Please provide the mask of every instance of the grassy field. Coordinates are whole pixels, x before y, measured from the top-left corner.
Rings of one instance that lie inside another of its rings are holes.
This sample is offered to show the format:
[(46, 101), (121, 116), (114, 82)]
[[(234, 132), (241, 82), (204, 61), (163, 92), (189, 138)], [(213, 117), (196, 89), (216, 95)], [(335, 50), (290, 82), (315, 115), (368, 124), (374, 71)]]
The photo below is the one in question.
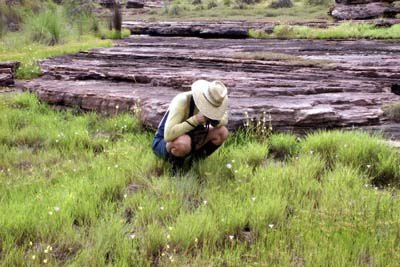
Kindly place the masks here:
[[(40, 75), (40, 71), (37, 61), (46, 58), (60, 55), (76, 53), (80, 51), (98, 47), (109, 47), (113, 44), (110, 39), (117, 39), (131, 35), (129, 30), (124, 29), (121, 33), (114, 30), (110, 30), (107, 25), (107, 21), (99, 19), (93, 14), (90, 8), (85, 9), (85, 5), (78, 5), (79, 0), (73, 0), (63, 1), (64, 5), (57, 5), (52, 1), (25, 0), (10, 6), (2, 2), (0, 4), (0, 61), (21, 61), (21, 66), (17, 73), (17, 78), (24, 79), (34, 78)], [(10, 30), (7, 25), (13, 22), (19, 30)]]
[[(269, 7), (272, 1), (268, 0), (257, 1), (247, 0), (208, 0), (204, 1), (198, 0), (174, 0), (166, 3), (162, 9), (156, 9), (145, 15), (140, 17), (140, 19), (153, 20), (181, 20), (206, 19), (216, 20), (220, 19), (227, 20), (248, 20), (246, 21), (262, 20), (286, 22), (291, 21), (325, 20), (329, 19), (328, 11), (330, 2), (329, 0), (313, 1), (297, 0), (293, 1), (293, 6), (289, 8), (273, 8)], [(127, 20), (134, 20), (138, 17), (128, 15)], [(320, 4), (312, 4), (317, 2)]]
[(400, 259), (400, 204), (398, 195), (400, 155), (377, 139), (358, 132), (319, 132), (300, 139), (291, 135), (277, 134), (265, 139), (256, 137), (245, 131), (232, 135), (229, 140), (216, 154), (197, 164), (185, 174), (171, 176), (168, 170), (169, 166), (156, 158), (150, 148), (153, 133), (143, 130), (133, 114), (123, 114), (116, 117), (105, 117), (92, 113), (82, 114), (72, 111), (56, 111), (41, 103), (31, 94), (0, 97), (0, 266), (38, 266), (42, 265), (95, 266), (350, 266), (397, 266)]
[(279, 25), (275, 27), (272, 33), (267, 33), (263, 31), (255, 30), (250, 30), (249, 35), (252, 38), (259, 38), (263, 39), (272, 38), (290, 39), (294, 38), (305, 39), (400, 39), (400, 25), (398, 24), (388, 27), (376, 27), (375, 25), (366, 23), (358, 23), (346, 22), (337, 26), (333, 26), (326, 28), (316, 28), (305, 26), (301, 26)]

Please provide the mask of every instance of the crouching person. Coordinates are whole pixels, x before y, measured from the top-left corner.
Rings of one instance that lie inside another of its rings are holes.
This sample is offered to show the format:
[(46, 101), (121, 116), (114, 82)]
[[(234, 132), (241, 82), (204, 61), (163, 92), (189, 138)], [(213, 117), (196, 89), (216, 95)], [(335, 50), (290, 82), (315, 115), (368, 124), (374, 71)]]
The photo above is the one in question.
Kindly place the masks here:
[(160, 123), (152, 145), (153, 150), (156, 155), (171, 162), (174, 170), (175, 171), (182, 167), (188, 157), (190, 162), (194, 159), (204, 158), (210, 155), (221, 146), (228, 136), (228, 131), (226, 127), (228, 120), (228, 94), (227, 89), (221, 81), (217, 81), (209, 82), (205, 80), (198, 80), (192, 84), (191, 91), (180, 93), (174, 97), (166, 113)]

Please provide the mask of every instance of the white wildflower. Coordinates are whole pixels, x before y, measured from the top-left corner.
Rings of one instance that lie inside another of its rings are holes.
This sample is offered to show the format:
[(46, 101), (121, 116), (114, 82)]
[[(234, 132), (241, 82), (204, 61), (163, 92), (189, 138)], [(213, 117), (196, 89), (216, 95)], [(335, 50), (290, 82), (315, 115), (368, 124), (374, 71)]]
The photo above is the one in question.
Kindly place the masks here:
[(274, 226), (274, 224), (269, 224), (268, 227), (272, 229)]
[(124, 194), (123, 197), (126, 198), (127, 198), (127, 194)]
[(206, 201), (208, 200), (204, 200), (203, 203), (205, 205), (207, 205), (208, 202)]
[(60, 207), (56, 206), (55, 205), (54, 210), (55, 212), (59, 212), (60, 211)]
[(50, 216), (54, 214), (52, 213), (54, 212), (50, 211), (48, 213)]
[(229, 235), (229, 239), (232, 240), (234, 239), (234, 235)]
[(135, 239), (136, 237), (137, 236), (133, 233), (134, 234), (130, 234), (129, 237), (131, 239)]
[(46, 264), (48, 261), (48, 259), (44, 259), (43, 262), (44, 263)]
[(253, 197), (251, 198), (253, 202), (256, 200), (256, 197)]
[(32, 260), (35, 260), (36, 259), (36, 255), (32, 255)]
[(227, 165), (226, 163), (226, 167), (229, 169), (233, 168), (232, 167), (232, 164), (228, 163)]
[(371, 165), (367, 164), (369, 165), (366, 165), (367, 168), (371, 168)]
[(160, 210), (164, 210), (164, 207), (162, 206), (161, 205)]

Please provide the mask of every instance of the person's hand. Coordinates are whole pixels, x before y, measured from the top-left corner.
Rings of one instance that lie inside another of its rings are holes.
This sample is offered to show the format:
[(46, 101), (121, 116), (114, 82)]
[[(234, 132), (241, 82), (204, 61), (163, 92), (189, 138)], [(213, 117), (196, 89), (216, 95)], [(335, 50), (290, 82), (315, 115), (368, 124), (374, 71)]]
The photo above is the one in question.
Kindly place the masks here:
[(209, 119), (205, 116), (200, 111), (196, 116), (196, 120), (197, 120), (199, 124), (203, 124)]

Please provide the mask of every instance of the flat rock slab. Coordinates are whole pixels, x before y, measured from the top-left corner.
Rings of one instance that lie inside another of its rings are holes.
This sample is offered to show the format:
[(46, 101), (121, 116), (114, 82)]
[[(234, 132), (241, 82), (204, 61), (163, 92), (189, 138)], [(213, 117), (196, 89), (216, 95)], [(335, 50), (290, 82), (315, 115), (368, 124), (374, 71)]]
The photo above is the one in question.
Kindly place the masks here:
[(13, 86), (16, 73), (17, 70), (21, 63), (13, 61), (11, 62), (0, 62), (0, 86)]
[[(132, 34), (143, 34), (155, 36), (173, 36), (190, 37), (213, 38), (249, 38), (249, 30), (260, 30), (268, 33), (272, 33), (275, 26), (282, 24), (278, 22), (246, 21), (159, 21), (155, 22), (141, 21), (123, 21), (123, 27), (129, 29)], [(286, 25), (290, 25), (307, 26), (317, 28), (325, 28), (331, 26), (339, 25), (341, 23), (335, 22), (329, 22), (325, 20), (314, 20), (316, 21), (290, 22), (283, 24)], [(393, 18), (369, 20), (362, 20), (360, 19), (352, 23), (367, 23), (386, 27), (400, 23), (400, 19)]]
[(322, 128), (351, 127), (367, 127), (375, 131), (381, 129), (393, 137), (400, 137), (399, 124), (387, 120), (380, 107), (400, 100), (400, 96), (394, 93), (400, 82), (400, 44), (396, 41), (365, 41), (266, 40), (246, 39), (203, 39), (197, 38), (133, 36), (116, 43), (116, 47), (93, 50), (72, 55), (53, 58), (40, 62), (44, 77), (24, 83), (25, 88), (35, 92), (44, 100), (52, 104), (74, 106), (87, 110), (94, 110), (110, 114), (135, 110), (140, 106), (142, 122), (153, 128), (157, 127), (172, 98), (179, 92), (190, 90), (191, 83), (197, 79), (222, 80), (229, 88), (230, 121), (228, 126), (232, 129), (242, 126), (245, 111), (253, 118), (260, 118), (263, 112), (271, 116), (271, 122), (274, 130), (301, 132)]

